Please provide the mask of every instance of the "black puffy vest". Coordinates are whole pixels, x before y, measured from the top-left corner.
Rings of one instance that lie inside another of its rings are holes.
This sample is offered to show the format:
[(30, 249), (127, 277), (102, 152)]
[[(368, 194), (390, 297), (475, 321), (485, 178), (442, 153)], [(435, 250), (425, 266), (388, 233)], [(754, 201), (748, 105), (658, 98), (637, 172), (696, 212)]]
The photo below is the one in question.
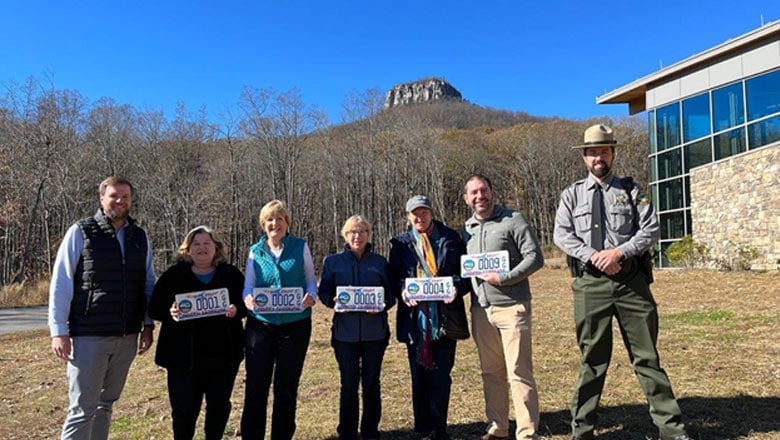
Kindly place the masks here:
[(78, 223), (84, 242), (74, 278), (74, 292), (69, 319), (69, 331), (71, 336), (115, 336), (137, 333), (142, 329), (144, 313), (146, 308), (145, 288), (146, 278), (146, 262), (148, 246), (145, 232), (129, 218), (125, 231), (125, 250), (124, 259), (113, 226), (101, 210), (93, 217), (82, 219)]

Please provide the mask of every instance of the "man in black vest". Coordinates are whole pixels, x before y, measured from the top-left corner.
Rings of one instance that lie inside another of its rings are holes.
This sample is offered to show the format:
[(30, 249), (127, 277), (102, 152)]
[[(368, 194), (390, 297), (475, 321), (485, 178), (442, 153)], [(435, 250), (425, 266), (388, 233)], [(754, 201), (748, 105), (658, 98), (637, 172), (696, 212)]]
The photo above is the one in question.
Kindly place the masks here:
[(137, 353), (142, 354), (149, 350), (153, 342), (153, 322), (146, 314), (146, 306), (155, 282), (151, 247), (147, 234), (129, 216), (132, 203), (132, 184), (120, 177), (108, 177), (99, 186), (100, 209), (94, 216), (81, 219), (66, 232), (56, 257), (50, 289), (48, 322), (52, 338), (52, 352), (68, 363), (67, 369), (70, 404), (60, 439), (107, 439), (113, 403), (118, 399), (124, 386), (131, 363)]

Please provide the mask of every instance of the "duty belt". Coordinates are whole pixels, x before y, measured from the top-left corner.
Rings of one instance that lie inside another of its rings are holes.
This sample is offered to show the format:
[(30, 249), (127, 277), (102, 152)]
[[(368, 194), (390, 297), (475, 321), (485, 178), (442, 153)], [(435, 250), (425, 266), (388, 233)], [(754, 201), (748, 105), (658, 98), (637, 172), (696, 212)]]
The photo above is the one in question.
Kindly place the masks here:
[(634, 275), (639, 268), (639, 266), (636, 256), (622, 260), (620, 271), (612, 275), (608, 275), (595, 267), (591, 262), (583, 262), (577, 259), (572, 258), (574, 266), (572, 269), (572, 276), (581, 277), (586, 273), (596, 278), (605, 277), (615, 281), (624, 281)]

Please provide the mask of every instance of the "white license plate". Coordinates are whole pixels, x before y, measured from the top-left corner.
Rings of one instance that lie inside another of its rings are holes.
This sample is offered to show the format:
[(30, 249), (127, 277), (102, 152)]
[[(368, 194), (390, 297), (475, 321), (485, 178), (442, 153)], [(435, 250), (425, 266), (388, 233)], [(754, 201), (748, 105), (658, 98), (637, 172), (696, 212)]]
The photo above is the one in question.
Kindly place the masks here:
[(509, 272), (510, 268), (509, 263), (509, 252), (506, 250), (485, 253), (464, 255), (461, 256), (461, 277), (473, 277), (488, 273), (504, 273)]
[(278, 313), (299, 312), (303, 310), (303, 289), (299, 287), (291, 288), (253, 288), (253, 294), (255, 306), (253, 311), (256, 313)]
[(334, 310), (338, 312), (344, 312), (359, 311), (363, 312), (372, 311), (381, 311), (385, 308), (384, 287), (370, 286), (361, 287), (349, 286), (343, 286), (337, 287)]
[(436, 277), (432, 278), (405, 278), (405, 286), (407, 293), (407, 299), (418, 301), (448, 301), (453, 300), (456, 294), (452, 277)]
[(228, 313), (230, 304), (228, 290), (227, 288), (216, 289), (196, 292), (183, 293), (175, 295), (175, 301), (179, 310), (179, 321), (194, 319), (208, 316), (221, 315)]

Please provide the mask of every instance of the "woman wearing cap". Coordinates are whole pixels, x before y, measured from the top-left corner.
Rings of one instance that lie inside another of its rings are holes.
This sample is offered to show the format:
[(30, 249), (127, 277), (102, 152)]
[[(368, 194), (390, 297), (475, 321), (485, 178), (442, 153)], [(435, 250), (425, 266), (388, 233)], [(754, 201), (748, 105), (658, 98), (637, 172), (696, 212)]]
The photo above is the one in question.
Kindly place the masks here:
[[(367, 312), (359, 311), (337, 312), (333, 315), (332, 336), (331, 341), (339, 367), (341, 384), (339, 414), (338, 430), (338, 440), (379, 439), (378, 427), (381, 416), (381, 398), (380, 375), (383, 358), (390, 334), (387, 319), (387, 312), (395, 303), (395, 297), (386, 294), (382, 311)], [(346, 243), (344, 251), (325, 257), (318, 293), (321, 301), (330, 309), (336, 307), (337, 286), (365, 287), (381, 286), (385, 293), (389, 293), (389, 281), (387, 275), (387, 262), (384, 257), (372, 251), (370, 223), (364, 218), (356, 214), (345, 221), (341, 233)], [(358, 434), (359, 403), (358, 390), (361, 382), (363, 389), (363, 412), (360, 424), (360, 438)]]
[[(244, 439), (265, 439), (267, 404), (272, 380), (274, 393), (271, 427), (271, 439), (288, 440), (293, 438), (296, 426), (295, 419), (298, 387), (311, 334), (311, 307), (315, 304), (316, 292), (316, 281), (311, 253), (307, 244), (303, 239), (289, 235), (290, 215), (283, 202), (275, 199), (261, 208), (259, 221), (264, 233), (258, 242), (250, 247), (245, 274), (244, 301), (249, 311), (246, 324), (246, 379), (244, 408), (241, 420), (241, 434)], [(303, 289), (302, 311), (275, 313), (256, 313), (253, 292), (253, 288), (272, 288), (294, 287)]]
[[(409, 199), (406, 205), (407, 219), (412, 228), (392, 239), (389, 261), (389, 270), (392, 292), (399, 300), (397, 316), (397, 337), (399, 341), (406, 343), (412, 382), (412, 395), (414, 418), (414, 430), (420, 438), (441, 440), (450, 438), (447, 432), (447, 420), (450, 391), (452, 381), (450, 374), (454, 364), (456, 348), (456, 340), (468, 338), (469, 334), (462, 296), (469, 291), (469, 284), (462, 282), (459, 276), (461, 255), (465, 254), (465, 246), (458, 233), (433, 218), (432, 206), (428, 197), (417, 195)], [(448, 303), (443, 301), (431, 301), (417, 302), (408, 299), (404, 286), (406, 278), (442, 277), (452, 276), (457, 290), (454, 300)]]
[[(244, 279), (239, 269), (226, 262), (226, 246), (213, 230), (205, 226), (198, 226), (188, 233), (179, 248), (179, 260), (162, 274), (155, 285), (148, 308), (149, 316), (162, 323), (154, 362), (166, 369), (174, 439), (193, 439), (204, 395), (206, 400), (205, 439), (221, 439), (231, 411), (230, 399), (239, 365), (243, 358), (243, 329), (241, 319), (247, 314), (241, 295)], [(177, 294), (210, 290), (227, 288), (230, 305), (227, 314), (179, 321), (181, 312), (175, 300)]]

